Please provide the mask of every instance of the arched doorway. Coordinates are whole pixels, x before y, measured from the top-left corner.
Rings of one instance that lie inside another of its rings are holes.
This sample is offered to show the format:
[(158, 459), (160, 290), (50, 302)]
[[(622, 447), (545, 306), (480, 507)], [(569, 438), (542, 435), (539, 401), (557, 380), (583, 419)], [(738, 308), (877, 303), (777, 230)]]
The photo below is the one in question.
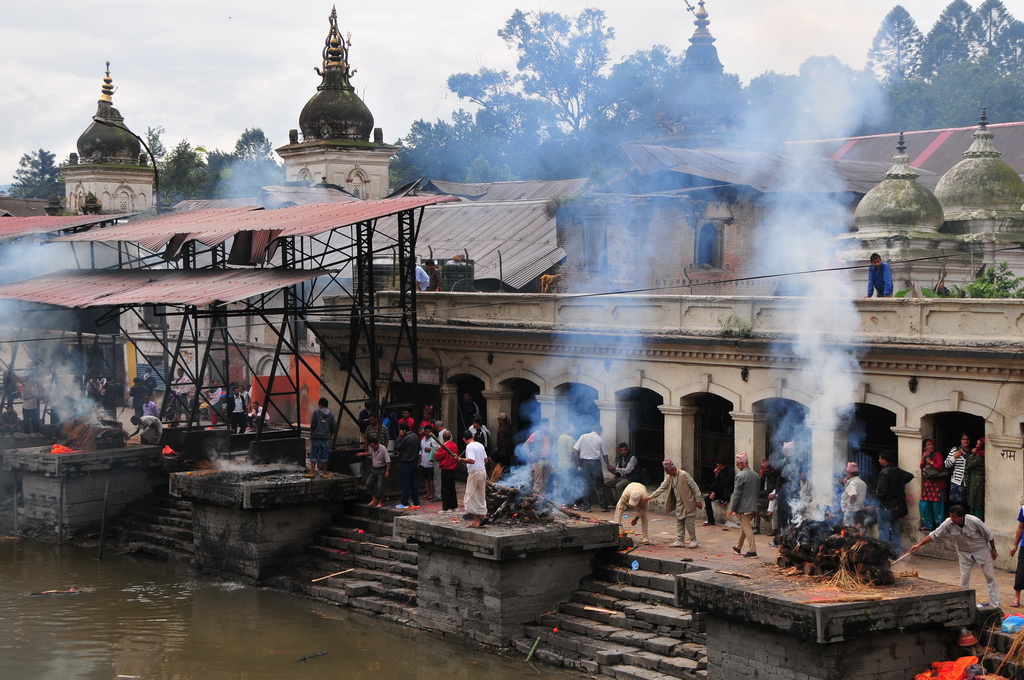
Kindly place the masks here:
[(487, 404), (482, 394), (485, 384), (480, 378), (472, 375), (462, 374), (449, 379), (449, 383), (455, 386), (457, 402), (456, 413), (446, 414), (446, 425), (450, 420), (456, 429), (452, 431), (460, 433), (466, 431), (472, 423), (473, 417), (475, 413), (483, 417), (486, 423), (487, 411)]
[[(654, 483), (662, 478), (662, 462), (665, 456), (664, 445), (664, 415), (658, 407), (663, 404), (662, 396), (646, 388), (629, 388), (616, 393), (616, 399), (619, 403), (619, 412), (625, 416), (627, 432), (618, 431), (616, 439), (626, 441), (637, 456), (642, 472), (642, 481), (646, 484)], [(614, 455), (609, 451), (609, 459), (613, 461)]]
[(717, 395), (707, 393), (698, 395), (692, 401), (697, 410), (694, 417), (694, 475), (701, 487), (707, 489), (713, 480), (716, 462), (725, 462), (728, 466), (732, 465), (735, 446), (734, 424), (730, 412), (734, 409), (731, 402)]
[(598, 393), (596, 389), (581, 383), (565, 383), (555, 388), (555, 394), (558, 400), (557, 411), (557, 418), (559, 423), (552, 423), (553, 428), (557, 429), (561, 427), (560, 423), (570, 423), (577, 433), (581, 434), (590, 430), (596, 425), (600, 423), (600, 411), (596, 404)]
[(517, 444), (524, 442), (540, 419), (540, 406), (536, 399), (540, 391), (540, 387), (528, 379), (514, 378), (502, 382), (501, 387), (506, 391), (511, 392), (509, 419), (513, 429), (513, 441)]
[(858, 464), (861, 478), (865, 481), (873, 495), (879, 469), (878, 456), (883, 453), (889, 454), (888, 460), (895, 461), (898, 448), (897, 437), (891, 428), (896, 425), (896, 415), (889, 410), (873, 405), (860, 403), (855, 404), (847, 431), (847, 457), (845, 462), (854, 462)]
[(961, 433), (966, 432), (971, 438), (972, 443), (985, 434), (985, 422), (983, 417), (961, 412), (939, 412), (922, 418), (922, 438), (930, 437), (935, 441), (936, 449), (945, 455), (952, 449), (958, 446)]
[(794, 447), (804, 461), (809, 460), (811, 434), (806, 422), (808, 415), (808, 408), (798, 402), (783, 398), (774, 398), (764, 400), (756, 404), (756, 410), (765, 415), (765, 430), (766, 440), (765, 455), (776, 469), (781, 465), (783, 457), (783, 446), (785, 442), (794, 442)]

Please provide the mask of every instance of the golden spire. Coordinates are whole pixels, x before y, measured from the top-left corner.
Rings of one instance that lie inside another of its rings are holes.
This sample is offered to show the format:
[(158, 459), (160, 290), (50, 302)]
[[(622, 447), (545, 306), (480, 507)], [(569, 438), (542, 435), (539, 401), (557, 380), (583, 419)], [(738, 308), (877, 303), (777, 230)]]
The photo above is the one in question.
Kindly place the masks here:
[(112, 83), (112, 79), (110, 75), (110, 62), (106, 61), (106, 67), (105, 76), (103, 80), (103, 85), (101, 91), (102, 93), (99, 101), (112, 102), (112, 97), (114, 90)]

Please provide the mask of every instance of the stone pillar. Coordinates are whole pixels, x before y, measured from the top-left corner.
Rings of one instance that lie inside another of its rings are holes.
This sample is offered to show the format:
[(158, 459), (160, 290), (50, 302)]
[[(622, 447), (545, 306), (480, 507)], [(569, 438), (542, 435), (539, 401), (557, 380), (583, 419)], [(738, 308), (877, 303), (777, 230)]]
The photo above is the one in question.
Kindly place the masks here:
[(498, 413), (505, 412), (507, 415), (511, 410), (513, 393), (509, 391), (484, 391), (481, 396), (487, 401), (487, 406), (486, 411), (487, 415), (485, 424), (492, 434), (492, 438), (496, 436), (497, 429), (498, 425), (497, 418)]
[(441, 413), (435, 415), (435, 420), (441, 419), (445, 426), (451, 431), (454, 441), (461, 442), (458, 419), (458, 390), (456, 385), (448, 384), (442, 384), (440, 387), (440, 405)]
[[(1012, 544), (1017, 526), (1016, 515), (1011, 512), (995, 512), (1001, 508), (1011, 508), (1015, 505), (1024, 505), (1021, 495), (1024, 484), (1024, 443), (1019, 435), (987, 434), (986, 445), (986, 500), (985, 523), (998, 535), (997, 544), (999, 555), (996, 565), (1011, 570), (1015, 569), (1016, 557), (1010, 558), (1007, 546)], [(999, 539), (1006, 537), (1005, 541)]]
[(730, 415), (734, 423), (734, 449), (736, 453), (744, 451), (748, 453), (751, 469), (759, 470), (760, 460), (764, 458), (766, 451), (766, 413), (752, 413), (737, 411), (731, 411)]
[[(547, 396), (538, 394), (535, 399), (540, 409), (540, 414), (541, 418), (548, 418), (551, 423), (552, 432), (557, 432), (559, 427), (558, 423), (565, 419), (560, 417), (560, 398), (553, 396)], [(538, 422), (533, 424), (534, 429), (538, 429), (541, 423)]]
[(911, 545), (917, 541), (910, 538), (917, 536), (916, 528), (920, 525), (920, 514), (919, 505), (922, 480), (920, 466), (922, 450), (922, 437), (920, 428), (892, 426), (891, 430), (897, 435), (897, 447), (898, 465), (902, 469), (914, 474), (914, 478), (905, 486), (908, 514), (901, 522), (901, 532), (902, 542)]
[(809, 459), (811, 467), (810, 474), (812, 493), (811, 512), (815, 512), (820, 508), (831, 504), (836, 500), (833, 496), (834, 482), (834, 477), (837, 471), (836, 462), (836, 431), (831, 423), (826, 424), (809, 420), (807, 424), (811, 431), (811, 448)]
[(694, 453), (695, 429), (695, 416), (698, 408), (691, 406), (663, 406), (658, 407), (665, 416), (664, 425), (664, 432), (665, 442), (664, 447), (666, 458), (673, 460), (678, 466), (696, 476)]
[(600, 424), (602, 428), (602, 437), (605, 451), (611, 463), (614, 459), (614, 454), (616, 450), (616, 428), (618, 403), (614, 401), (595, 401), (600, 413)]

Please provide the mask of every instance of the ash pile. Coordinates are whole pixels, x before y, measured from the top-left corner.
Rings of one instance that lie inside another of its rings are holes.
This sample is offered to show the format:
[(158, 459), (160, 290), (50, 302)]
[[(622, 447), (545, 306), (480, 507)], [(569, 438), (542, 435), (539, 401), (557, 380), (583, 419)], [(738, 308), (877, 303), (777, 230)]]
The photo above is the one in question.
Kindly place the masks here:
[(525, 488), (488, 482), (486, 496), (489, 523), (520, 524), (551, 522), (567, 517), (567, 513), (550, 499), (542, 495), (531, 492)]
[(892, 585), (895, 580), (891, 568), (891, 560), (897, 556), (889, 545), (865, 535), (860, 528), (841, 526), (837, 528), (825, 521), (807, 520), (791, 527), (777, 539), (779, 546), (778, 566), (785, 568), (795, 567), (807, 575), (833, 575), (839, 573), (847, 574), (855, 581), (881, 586)]

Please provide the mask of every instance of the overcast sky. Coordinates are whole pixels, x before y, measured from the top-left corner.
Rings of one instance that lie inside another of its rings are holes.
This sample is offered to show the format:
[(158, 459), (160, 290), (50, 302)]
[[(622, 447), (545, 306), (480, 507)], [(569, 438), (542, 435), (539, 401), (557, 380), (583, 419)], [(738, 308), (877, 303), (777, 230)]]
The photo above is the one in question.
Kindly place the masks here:
[[(65, 159), (94, 114), (107, 59), (117, 88), (113, 101), (132, 130), (142, 135), (148, 126), (165, 128), (164, 143), (169, 148), (183, 138), (209, 149), (229, 150), (246, 127), (261, 127), (276, 147), (287, 143), (287, 130), (298, 127), (298, 114), (321, 80), (312, 70), (319, 66), (332, 3), (325, 0), (179, 0), (163, 3), (132, 0), (49, 1), (9, 3), (0, 22), (0, 71), (5, 90), (0, 100), (0, 185), (10, 182), (22, 154), (42, 147)], [(388, 143), (405, 135), (414, 120), (445, 118), (462, 104), (445, 86), (448, 75), (485, 68), (513, 68), (513, 56), (496, 33), (515, 9), (573, 14), (588, 6), (603, 9), (616, 33), (612, 63), (635, 51), (664, 43), (676, 54), (684, 52), (694, 28), (684, 0), (546, 0), (433, 0), (377, 0), (360, 4), (338, 2), (339, 26), (352, 35), (350, 62), (358, 71), (352, 82), (373, 113)], [(727, 72), (738, 74), (744, 82), (768, 70), (793, 74), (808, 57), (832, 54), (851, 67), (862, 68), (873, 36), (895, 1), (823, 2), (816, 0), (707, 0), (711, 31)], [(948, 3), (943, 0), (902, 0), (925, 34)]]

